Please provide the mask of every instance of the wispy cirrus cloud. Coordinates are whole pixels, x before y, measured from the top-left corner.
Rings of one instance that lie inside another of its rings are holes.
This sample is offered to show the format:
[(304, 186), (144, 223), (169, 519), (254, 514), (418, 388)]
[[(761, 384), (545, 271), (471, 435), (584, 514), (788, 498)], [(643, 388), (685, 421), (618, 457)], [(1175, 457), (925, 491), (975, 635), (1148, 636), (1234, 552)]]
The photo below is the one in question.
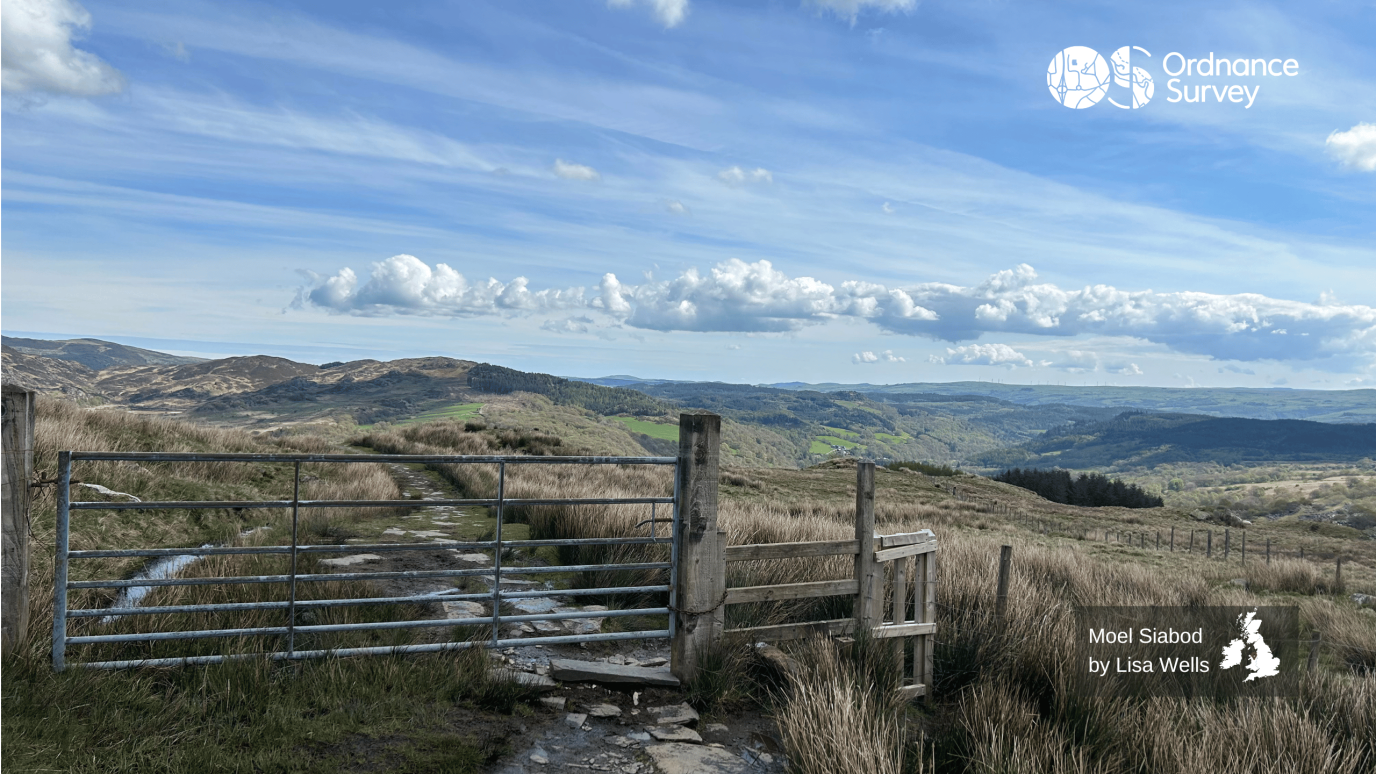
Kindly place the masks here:
[[(1376, 356), (1376, 307), (1298, 302), (1252, 294), (1225, 295), (1190, 292), (1127, 291), (1103, 284), (1070, 290), (1039, 281), (1035, 270), (1026, 264), (994, 274), (976, 286), (927, 282), (899, 287), (858, 280), (832, 284), (809, 277), (790, 277), (767, 262), (723, 261), (704, 273), (692, 268), (671, 279), (629, 285), (606, 273), (598, 288), (529, 291), (527, 280), (471, 282), (443, 263), (431, 268), (418, 259), (403, 254), (374, 265), (369, 281), (362, 285), (349, 268), (299, 291), (298, 302), (345, 314), (416, 314), (461, 316), (585, 309), (605, 314), (611, 324), (661, 331), (784, 333), (843, 318), (865, 320), (888, 332), (959, 343), (998, 333), (1061, 337), (1089, 334), (1129, 337), (1161, 344), (1176, 352), (1234, 361), (1279, 360), (1366, 362)], [(946, 364), (1032, 366), (1033, 359), (1005, 344), (973, 344), (947, 349)], [(1133, 374), (1139, 370), (1132, 362), (1100, 364), (1097, 354), (1071, 351), (1043, 366)]]
[(682, 23), (687, 16), (690, 8), (690, 0), (608, 0), (608, 7), (623, 9), (638, 5), (648, 6), (655, 18), (667, 28), (673, 28)]

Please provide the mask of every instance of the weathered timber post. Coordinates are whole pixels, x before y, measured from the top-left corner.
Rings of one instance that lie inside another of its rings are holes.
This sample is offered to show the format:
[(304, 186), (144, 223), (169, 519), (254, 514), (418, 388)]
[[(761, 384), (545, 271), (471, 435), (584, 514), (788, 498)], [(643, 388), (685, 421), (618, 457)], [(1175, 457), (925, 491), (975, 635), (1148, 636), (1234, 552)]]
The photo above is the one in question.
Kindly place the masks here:
[(702, 659), (720, 637), (724, 626), (725, 574), (725, 540), (717, 528), (717, 514), (721, 418), (717, 414), (684, 414), (680, 418), (677, 492), (679, 512), (677, 565), (674, 569), (676, 630), (671, 646), (671, 672), (683, 682), (689, 682), (697, 676)]
[(1169, 546), (1170, 548), (1170, 552), (1173, 552), (1174, 548), (1175, 528), (1172, 526), (1170, 530), (1170, 542)]
[(1313, 672), (1317, 668), (1320, 651), (1321, 641), (1320, 632), (1316, 630), (1312, 634), (1309, 645), (1310, 645), (1308, 656), (1307, 670)]
[[(917, 587), (914, 602), (914, 618), (925, 623), (936, 623), (936, 569), (937, 555), (934, 551), (921, 554), (917, 557), (916, 578)], [(935, 641), (932, 635), (913, 637), (913, 668), (915, 680), (926, 686), (925, 701), (930, 707), (934, 693), (933, 685)]]
[(1268, 536), (1266, 543), (1266, 564), (1270, 566), (1271, 560), (1271, 540)]
[(1195, 534), (1195, 530), (1192, 529), (1190, 532), (1190, 538), (1187, 553), (1192, 553)]
[(1161, 534), (1159, 530), (1156, 533), (1155, 549), (1159, 551), (1161, 544)]
[(873, 462), (863, 461), (857, 463), (856, 512), (855, 530), (858, 547), (855, 562), (855, 577), (859, 584), (855, 612), (857, 632), (867, 632), (881, 622), (880, 597), (882, 593), (883, 579), (879, 577), (879, 567), (874, 558), (874, 496), (875, 466)]
[(1224, 561), (1226, 562), (1230, 555), (1230, 530), (1225, 527), (1224, 554)]
[(1006, 611), (1012, 550), (1012, 545), (1005, 545), (1001, 547), (997, 583), (995, 616), (1003, 620)]
[(1336, 560), (1335, 583), (1335, 593), (1340, 594), (1344, 591), (1344, 587), (1342, 575), (1342, 558), (1338, 557)]
[(1241, 563), (1245, 566), (1246, 558), (1247, 534), (1245, 531), (1242, 533), (1241, 552)]
[(1212, 529), (1207, 530), (1207, 539), (1206, 558), (1211, 558), (1212, 554)]
[(6, 383), (3, 387), (2, 410), (3, 481), (0, 507), (3, 537), (3, 589), (0, 593), (0, 651), (7, 655), (22, 646), (27, 634), (29, 611), (28, 573), (30, 561), (30, 485), (33, 475), (33, 440), (35, 409), (35, 393)]

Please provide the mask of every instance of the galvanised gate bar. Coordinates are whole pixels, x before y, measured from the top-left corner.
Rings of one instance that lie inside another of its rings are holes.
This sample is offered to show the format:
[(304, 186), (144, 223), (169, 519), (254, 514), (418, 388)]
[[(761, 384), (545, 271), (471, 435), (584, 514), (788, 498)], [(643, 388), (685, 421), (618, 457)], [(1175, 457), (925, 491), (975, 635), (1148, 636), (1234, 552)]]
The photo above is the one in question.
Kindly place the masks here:
[[(53, 667), (59, 672), (66, 667), (109, 668), (217, 663), (244, 658), (305, 659), (321, 657), (446, 651), (477, 646), (493, 647), (641, 639), (673, 639), (677, 615), (668, 615), (668, 629), (658, 630), (501, 639), (502, 623), (643, 615), (667, 615), (675, 605), (677, 588), (671, 571), (669, 584), (603, 588), (503, 591), (503, 572), (520, 575), (617, 570), (670, 570), (678, 563), (681, 479), (677, 457), (568, 457), (354, 454), (234, 454), (82, 452), (64, 451), (59, 454), (53, 645)], [(293, 499), (272, 501), (72, 502), (72, 464), (83, 461), (176, 462), (271, 462), (294, 465)], [(129, 510), (211, 509), (290, 509), (291, 545), (247, 547), (70, 550), (70, 517), (73, 510)], [(302, 463), (362, 463), (495, 464), (498, 469), (496, 498), (432, 500), (300, 500)], [(438, 506), (484, 506), (494, 509), (495, 535), (493, 540), (333, 545), (302, 545), (298, 543), (300, 509), (374, 507), (407, 509)], [(675, 465), (673, 497), (569, 498), (522, 499), (504, 497), (508, 465)], [(563, 505), (630, 505), (649, 504), (648, 537), (507, 541), (502, 537), (503, 509), (512, 506)], [(219, 555), (281, 555), (289, 558), (288, 574), (222, 577), (68, 581), (70, 561), (76, 560), (137, 557), (146, 558)], [(288, 599), (280, 601), (165, 606), (68, 609), (68, 591), (78, 589), (209, 585), (222, 584), (285, 584)], [(493, 568), (385, 572), (297, 573), (298, 556), (310, 553), (433, 551), (437, 548), (493, 551)], [(239, 637), (259, 635), (285, 637), (286, 649), (280, 651), (114, 661), (66, 662), (68, 645)], [(77, 636), (67, 635), (69, 619), (280, 609), (283, 626)], [(492, 615), (480, 618), (412, 620), (318, 625), (297, 625), (297, 611), (344, 606), (438, 602), (487, 599), (492, 605)], [(298, 583), (458, 577), (491, 576), (492, 591), (481, 593), (333, 599), (298, 599)], [(634, 544), (669, 544), (671, 560), (664, 562), (502, 568), (503, 549), (549, 546), (609, 546)], [(296, 634), (460, 626), (491, 625), (490, 639), (410, 645), (297, 650)], [(669, 607), (502, 616), (501, 601), (542, 597), (650, 593), (668, 592)], [(671, 506), (671, 519), (655, 518), (659, 505)], [(667, 535), (658, 524), (668, 521)]]

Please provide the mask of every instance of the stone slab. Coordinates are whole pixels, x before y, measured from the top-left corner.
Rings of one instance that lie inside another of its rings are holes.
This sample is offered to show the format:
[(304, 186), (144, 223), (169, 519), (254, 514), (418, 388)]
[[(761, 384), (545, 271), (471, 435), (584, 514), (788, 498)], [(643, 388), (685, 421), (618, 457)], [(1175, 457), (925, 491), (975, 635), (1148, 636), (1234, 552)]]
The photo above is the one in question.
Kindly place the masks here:
[(517, 670), (501, 668), (492, 669), (493, 676), (498, 678), (509, 679), (528, 687), (537, 689), (543, 692), (551, 691), (557, 688), (556, 683), (549, 677)]
[(694, 723), (699, 720), (699, 714), (688, 704), (684, 703), (678, 705), (646, 708), (646, 712), (656, 719), (657, 725), (683, 725)]
[(634, 666), (615, 665), (604, 662), (591, 662), (566, 659), (550, 659), (551, 675), (557, 680), (567, 682), (589, 682), (611, 684), (646, 685), (668, 687), (679, 687), (680, 681), (666, 668), (650, 668)]
[(655, 728), (648, 730), (652, 737), (662, 742), (679, 742), (702, 743), (702, 738), (696, 731), (682, 726), (672, 726), (664, 728)]
[(645, 752), (652, 758), (660, 774), (748, 774), (751, 770), (750, 763), (722, 748), (680, 743), (666, 743), (648, 746)]

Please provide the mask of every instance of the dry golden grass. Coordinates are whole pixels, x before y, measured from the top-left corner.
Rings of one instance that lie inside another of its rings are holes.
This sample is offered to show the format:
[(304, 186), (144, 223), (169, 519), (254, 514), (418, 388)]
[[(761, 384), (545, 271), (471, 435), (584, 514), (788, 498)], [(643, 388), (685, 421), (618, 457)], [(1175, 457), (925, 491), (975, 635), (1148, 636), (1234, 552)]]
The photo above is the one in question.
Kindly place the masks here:
[[(330, 442), (310, 436), (256, 437), (244, 431), (210, 428), (170, 419), (84, 409), (65, 401), (40, 398), (35, 413), (35, 469), (42, 479), (56, 478), (58, 451), (137, 451), (245, 453), (337, 451)], [(289, 544), (289, 514), (282, 511), (90, 511), (71, 511), (71, 549), (193, 547), (209, 543), (234, 546)], [(100, 461), (73, 463), (73, 481), (97, 484), (147, 500), (245, 500), (290, 499), (292, 488), (292, 466), (278, 463)], [(32, 515), (29, 637), (24, 652), (29, 659), (47, 658), (53, 605), (55, 517), (55, 486), (39, 490)], [(384, 465), (370, 463), (302, 465), (302, 499), (397, 499), (401, 492)], [(281, 611), (257, 611), (250, 613), (141, 616), (103, 624), (99, 618), (72, 619), (70, 635), (283, 625)], [(162, 587), (149, 594), (148, 603), (168, 605), (285, 600), (281, 584), (248, 584), (232, 586)], [(284, 573), (287, 560), (268, 556), (217, 556), (198, 561), (181, 573), (186, 578)], [(79, 652), (80, 658), (132, 658), (224, 652), (225, 642), (211, 640), (196, 644), (185, 641), (155, 645), (88, 646)], [(384, 509), (306, 509), (301, 512), (301, 542), (316, 541), (351, 521), (379, 516)], [(145, 559), (72, 560), (69, 571), (71, 580), (127, 578), (144, 565)], [(69, 595), (69, 609), (106, 607), (115, 597), (115, 589), (72, 590)], [(302, 584), (303, 597), (324, 598), (345, 592), (338, 584)], [(324, 618), (355, 616), (377, 621), (383, 611), (351, 609), (320, 614)], [(123, 500), (74, 485), (72, 500)], [(271, 639), (254, 638), (235, 647), (276, 649)], [(309, 572), (316, 558), (304, 554), (298, 569)], [(248, 529), (265, 526), (270, 529), (244, 534)]]

